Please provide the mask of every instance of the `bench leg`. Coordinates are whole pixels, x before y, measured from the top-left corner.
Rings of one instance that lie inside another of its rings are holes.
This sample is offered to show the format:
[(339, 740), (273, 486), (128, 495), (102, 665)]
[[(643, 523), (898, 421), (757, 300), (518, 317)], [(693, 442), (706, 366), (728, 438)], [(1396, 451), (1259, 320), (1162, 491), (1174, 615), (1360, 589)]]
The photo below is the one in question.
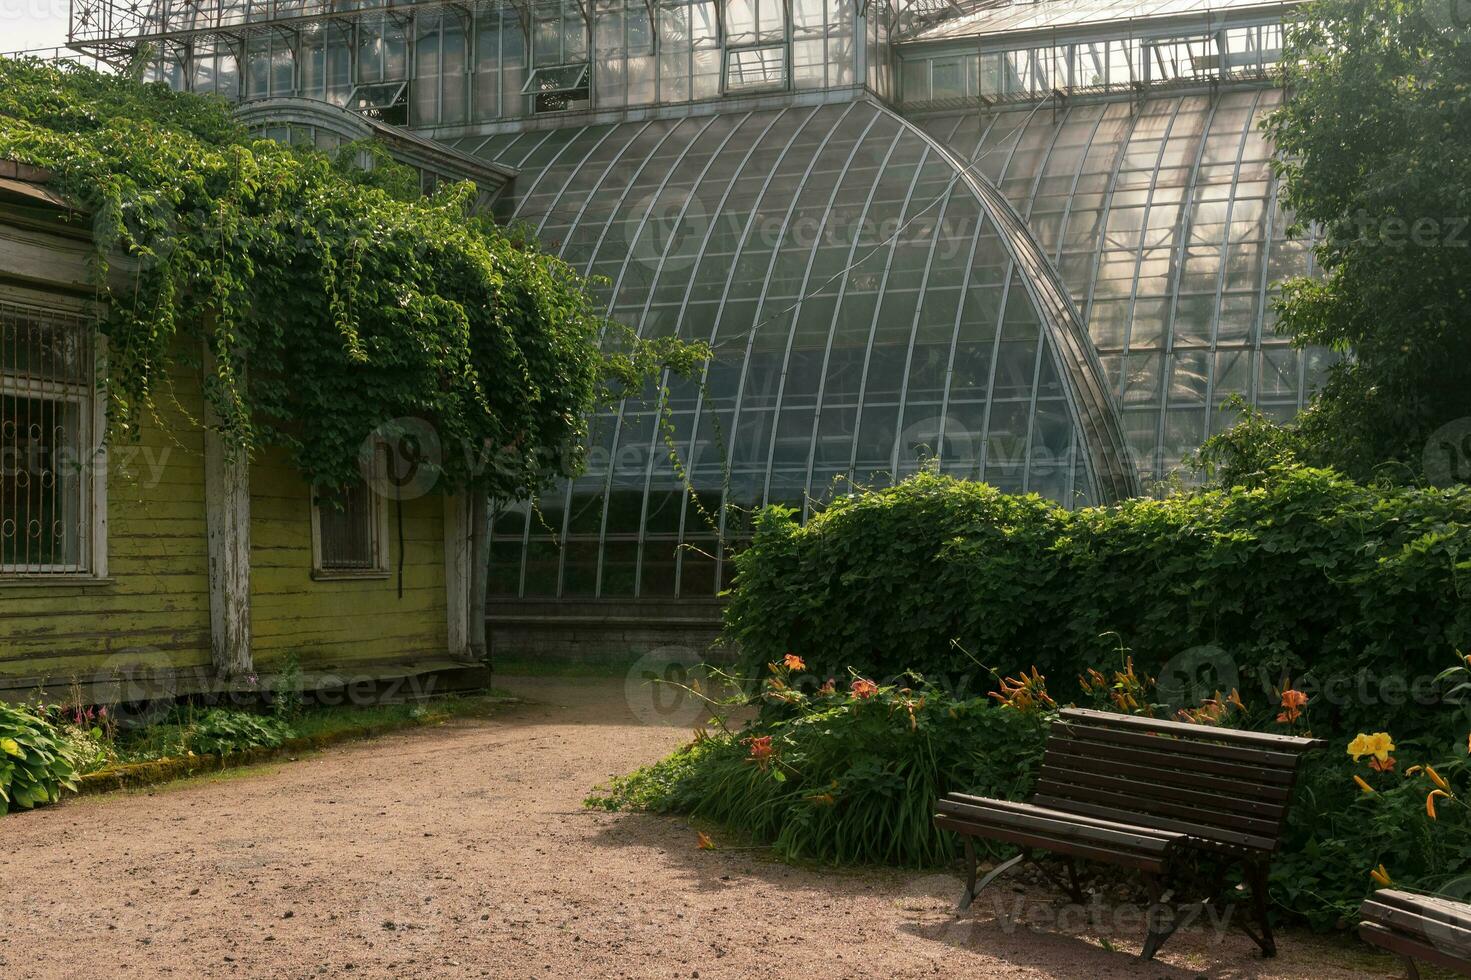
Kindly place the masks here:
[(978, 862), (972, 841), (968, 837), (964, 843), (968, 869), (967, 886), (957, 910), (964, 911), (971, 905), (975, 897), (1000, 875), (1022, 861), (1026, 854), (1019, 854), (999, 864), (990, 871), (977, 883)]
[(1415, 961), (1410, 956), (1403, 956), (1402, 959), (1405, 965), (1407, 980), (1420, 980), (1420, 975)]
[(1267, 863), (1254, 861), (1244, 864), (1245, 879), (1252, 896), (1252, 908), (1256, 922), (1256, 928), (1260, 930), (1260, 934), (1242, 922), (1242, 930), (1259, 945), (1264, 957), (1274, 957), (1276, 953), (1275, 942), (1268, 915), (1268, 873), (1269, 867)]
[(965, 911), (975, 899), (978, 865), (974, 844), (970, 838), (966, 837), (963, 842), (967, 871), (967, 881), (966, 888), (958, 907), (958, 911)]
[(1150, 874), (1144, 877), (1150, 894), (1150, 904), (1146, 913), (1147, 931), (1140, 958), (1146, 961), (1152, 960), (1164, 943), (1179, 926), (1180, 918), (1178, 911), (1174, 906), (1163, 901), (1163, 887), (1158, 876)]
[(1081, 905), (1085, 903), (1085, 896), (1081, 887), (1075, 861), (1072, 857), (1067, 857), (1065, 861), (1068, 874), (1068, 892), (1071, 899), (1075, 904)]

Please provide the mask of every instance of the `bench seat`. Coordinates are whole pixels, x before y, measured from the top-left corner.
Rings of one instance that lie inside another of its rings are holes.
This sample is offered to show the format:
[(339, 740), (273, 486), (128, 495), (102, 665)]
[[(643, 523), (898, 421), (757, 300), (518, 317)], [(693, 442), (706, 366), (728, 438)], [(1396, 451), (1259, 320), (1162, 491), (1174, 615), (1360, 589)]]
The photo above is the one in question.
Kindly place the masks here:
[(937, 805), (936, 825), (963, 834), (984, 837), (1023, 846), (1037, 846), (1056, 853), (1105, 862), (1155, 873), (1163, 873), (1173, 854), (1186, 836), (1181, 833), (1088, 817), (1040, 806), (951, 793)]

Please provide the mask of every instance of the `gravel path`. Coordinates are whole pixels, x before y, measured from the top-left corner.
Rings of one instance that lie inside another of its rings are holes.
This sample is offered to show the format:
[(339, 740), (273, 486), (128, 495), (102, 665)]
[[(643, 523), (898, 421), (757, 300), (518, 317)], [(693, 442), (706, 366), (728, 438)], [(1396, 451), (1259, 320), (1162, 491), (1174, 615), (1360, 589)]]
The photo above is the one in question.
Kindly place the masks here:
[(536, 701), (493, 717), (355, 744), (292, 762), (137, 793), (88, 798), (0, 820), (0, 977), (606, 977), (610, 978), (1129, 977), (1157, 978), (1399, 976), (1396, 965), (1341, 943), (1292, 934), (1281, 937), (1282, 957), (1264, 962), (1240, 934), (1198, 930), (1177, 936), (1153, 966), (1134, 960), (1141, 931), (1131, 910), (1064, 908), (1047, 891), (1003, 888), (961, 920), (948, 912), (961, 886), (957, 876), (816, 871), (790, 867), (749, 850), (700, 851), (691, 827), (674, 818), (589, 812), (579, 806), (589, 787), (660, 755), (688, 737), (686, 728), (641, 723), (629, 707), (621, 681), (497, 680)]

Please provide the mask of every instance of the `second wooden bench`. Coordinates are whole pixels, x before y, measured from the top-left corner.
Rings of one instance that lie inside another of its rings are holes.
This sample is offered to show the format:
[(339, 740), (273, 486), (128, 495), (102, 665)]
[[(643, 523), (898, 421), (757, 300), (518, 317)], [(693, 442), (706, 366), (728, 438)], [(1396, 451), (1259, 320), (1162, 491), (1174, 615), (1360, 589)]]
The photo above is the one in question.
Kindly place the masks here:
[[(1166, 890), (1179, 864), (1192, 851), (1206, 853), (1240, 866), (1252, 900), (1255, 928), (1238, 918), (1238, 924), (1269, 957), (1277, 949), (1266, 912), (1266, 883), (1270, 859), (1278, 849), (1302, 753), (1325, 745), (1321, 740), (1227, 729), (1069, 707), (1051, 727), (1035, 793), (1027, 804), (951, 793), (939, 803), (935, 824), (963, 836), (969, 872), (962, 908), (1001, 873), (1042, 849), (1063, 856), (1069, 876), (1064, 886), (1076, 901), (1083, 901), (1074, 861), (1081, 858), (1140, 871), (1152, 898), (1141, 958), (1151, 959), (1180, 922), (1179, 906)], [(978, 884), (974, 837), (1016, 844), (1021, 853), (996, 867)]]

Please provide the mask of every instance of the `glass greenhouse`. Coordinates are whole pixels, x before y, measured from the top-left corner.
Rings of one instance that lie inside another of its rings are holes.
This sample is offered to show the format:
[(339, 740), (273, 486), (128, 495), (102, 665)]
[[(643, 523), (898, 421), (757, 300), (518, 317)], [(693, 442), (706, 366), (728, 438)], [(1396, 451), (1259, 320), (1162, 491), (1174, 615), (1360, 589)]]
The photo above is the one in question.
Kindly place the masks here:
[[(108, 0), (74, 0), (73, 47), (118, 61), (147, 41), (153, 75), (175, 86), (234, 98), (261, 132), (345, 132), (329, 119), (352, 113), (404, 134), (428, 183), (475, 160), (502, 182), (489, 206), (597, 281), (609, 314), (642, 333), (708, 340), (717, 354), (699, 383), (674, 380), (593, 419), (588, 471), (535, 502), (503, 507), (493, 523), (493, 594), (561, 604), (707, 599), (729, 583), (724, 559), (748, 535), (752, 510), (776, 502), (804, 512), (852, 486), (888, 483), (924, 466), (1077, 505), (1142, 494), (1232, 416), (1219, 410), (1235, 394), (1281, 418), (1296, 412), (1328, 365), (1324, 354), (1294, 351), (1272, 333), (1272, 283), (1311, 270), (1308, 243), (1289, 233), (1259, 123), (1282, 98), (1273, 76), (1289, 4), (1231, 0), (1043, 0), (1002, 4), (969, 0), (559, 0), (385, 4), (369, 0), (224, 0), (120, 5)], [(429, 146), (458, 167), (436, 167)]]

